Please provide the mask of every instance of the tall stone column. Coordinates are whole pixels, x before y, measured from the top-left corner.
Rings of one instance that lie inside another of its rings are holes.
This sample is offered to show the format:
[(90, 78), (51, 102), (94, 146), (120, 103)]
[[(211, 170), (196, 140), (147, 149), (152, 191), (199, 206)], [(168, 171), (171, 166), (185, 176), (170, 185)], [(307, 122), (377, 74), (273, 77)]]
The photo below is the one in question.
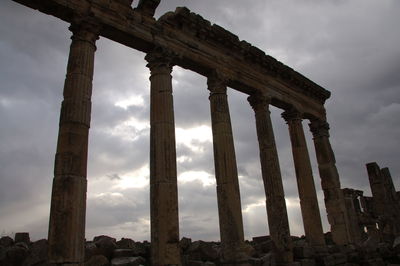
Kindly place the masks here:
[(343, 192), (342, 193), (339, 176), (336, 166), (336, 161), (329, 139), (329, 124), (325, 121), (318, 120), (314, 119), (309, 125), (312, 133), (317, 159), (319, 172), (321, 180), (321, 184), (324, 194), (324, 199), (329, 223), (330, 223), (333, 241), (337, 244), (347, 244), (353, 242), (351, 236), (349, 225), (349, 219), (347, 214)]
[(208, 88), (210, 92), (209, 98), (210, 102), (212, 125), (215, 172), (217, 187), (217, 192), (219, 219), (220, 233), (223, 259), (228, 262), (242, 259), (241, 251), (244, 246), (244, 236), (239, 186), (235, 152), (230, 116), (227, 98), (227, 89), (224, 81), (215, 75), (208, 78)]
[(52, 192), (49, 228), (49, 259), (51, 263), (62, 264), (76, 264), (83, 263), (84, 259), (85, 229), (86, 196), (87, 186), (87, 168), (88, 136), (90, 124), (91, 104), (92, 84), (94, 65), (94, 57), (96, 49), (95, 42), (98, 38), (98, 27), (84, 22), (79, 24), (74, 24), (69, 28), (73, 32), (64, 87), (64, 98), (61, 108), (58, 139)]
[(277, 261), (283, 263), (293, 262), (292, 243), (288, 220), (287, 211), (283, 186), (275, 140), (270, 114), (269, 107), (270, 98), (256, 94), (247, 98), (255, 112), (256, 126), (260, 152), (260, 156), (262, 175), (266, 197), (266, 205), (268, 217), (268, 223), (271, 238), (275, 245), (277, 253)]
[(292, 150), (295, 167), (296, 176), (304, 227), (306, 238), (309, 243), (314, 246), (320, 246), (325, 244), (320, 214), (314, 181), (313, 178), (311, 165), (305, 137), (302, 125), (302, 120), (300, 112), (292, 111), (285, 111), (281, 116), (287, 121), (292, 146)]
[(176, 157), (175, 130), (171, 71), (172, 73), (171, 54), (165, 50), (157, 49), (147, 55), (145, 58), (148, 62), (148, 66), (151, 72), (150, 80), (151, 84), (150, 98), (150, 123), (151, 127), (150, 136), (150, 197), (151, 219), (151, 255), (152, 265), (180, 265), (179, 232), (178, 201), (177, 180)]

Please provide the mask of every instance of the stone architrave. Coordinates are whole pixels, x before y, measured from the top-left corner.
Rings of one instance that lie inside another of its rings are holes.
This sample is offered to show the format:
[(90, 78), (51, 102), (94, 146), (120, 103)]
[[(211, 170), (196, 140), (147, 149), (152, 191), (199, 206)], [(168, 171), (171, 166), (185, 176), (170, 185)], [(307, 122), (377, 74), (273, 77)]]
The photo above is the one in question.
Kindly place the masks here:
[(90, 123), (91, 105), (92, 83), (94, 68), (94, 60), (96, 48), (95, 43), (98, 38), (99, 27), (89, 22), (81, 22), (76, 24), (72, 24), (70, 28), (73, 34), (71, 43), (63, 95), (64, 99), (62, 103), (59, 126), (59, 130), (52, 191), (51, 206), (49, 226), (49, 262), (56, 264), (76, 264), (83, 263), (84, 257), (86, 200), (87, 184), (87, 168), (88, 138)]
[(150, 197), (151, 219), (151, 244), (152, 242), (151, 255), (152, 265), (180, 265), (179, 232), (178, 199), (176, 157), (175, 127), (172, 88), (172, 54), (161, 48), (157, 48), (152, 52), (147, 54), (145, 58), (148, 62), (147, 66), (151, 72), (150, 80), (151, 84), (150, 101), (150, 123), (151, 127), (150, 136)]
[(324, 199), (329, 223), (330, 223), (333, 241), (337, 244), (346, 244), (354, 242), (351, 236), (349, 218), (347, 212), (343, 193), (341, 189), (339, 175), (336, 166), (336, 161), (329, 139), (329, 124), (325, 121), (314, 119), (309, 125), (311, 131), (313, 135), (313, 138), (321, 181), (321, 185), (324, 195)]
[(216, 75), (208, 77), (208, 88), (210, 92), (209, 96), (212, 122), (213, 144), (214, 154), (215, 174), (217, 186), (217, 193), (220, 233), (223, 259), (228, 262), (237, 261), (243, 258), (242, 250), (244, 246), (244, 237), (242, 216), (240, 194), (235, 152), (229, 109), (227, 98), (227, 88), (224, 80)]
[(259, 146), (262, 175), (266, 197), (266, 205), (268, 217), (268, 223), (271, 238), (276, 248), (277, 254), (277, 261), (281, 263), (288, 263), (293, 261), (292, 242), (290, 232), (283, 186), (275, 140), (270, 114), (269, 107), (270, 98), (258, 94), (254, 94), (247, 98), (255, 113), (256, 126)]
[(288, 124), (294, 162), (301, 209), (306, 239), (312, 246), (321, 246), (325, 244), (317, 196), (313, 178), (311, 165), (302, 123), (301, 113), (293, 110), (283, 112), (282, 116)]

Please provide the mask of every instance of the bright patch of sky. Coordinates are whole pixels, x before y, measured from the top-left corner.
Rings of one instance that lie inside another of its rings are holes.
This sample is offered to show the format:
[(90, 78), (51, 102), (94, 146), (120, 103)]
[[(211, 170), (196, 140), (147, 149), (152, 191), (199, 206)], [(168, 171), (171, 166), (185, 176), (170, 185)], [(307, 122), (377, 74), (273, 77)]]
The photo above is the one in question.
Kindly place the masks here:
[(142, 96), (140, 95), (134, 95), (125, 99), (120, 100), (115, 103), (115, 106), (120, 107), (126, 110), (131, 106), (144, 106), (144, 100)]
[(120, 178), (115, 186), (115, 188), (123, 189), (134, 188), (143, 188), (149, 185), (149, 172), (150, 172), (148, 163), (146, 165), (134, 171), (121, 175), (119, 175)]
[(193, 152), (203, 152), (203, 146), (200, 144), (207, 142), (212, 142), (212, 132), (210, 127), (205, 125), (201, 125), (201, 126), (185, 129), (181, 128), (176, 128), (175, 132), (176, 134), (176, 139), (177, 145), (181, 144), (186, 146), (190, 148)]
[(200, 181), (204, 187), (209, 186), (214, 186), (215, 184), (215, 180), (214, 176), (204, 171), (186, 171), (178, 176), (178, 182), (180, 183), (184, 183), (196, 181)]
[(108, 133), (114, 136), (116, 136), (128, 141), (133, 141), (137, 140), (142, 133), (146, 130), (150, 128), (149, 122), (147, 121), (140, 120), (134, 117), (130, 117), (130, 118), (124, 121), (113, 128), (110, 128)]
[(245, 213), (249, 213), (253, 211), (253, 210), (258, 208), (262, 206), (265, 206), (265, 201), (263, 200), (262, 200), (258, 201), (258, 202), (246, 205), (244, 209), (242, 209), (242, 212)]

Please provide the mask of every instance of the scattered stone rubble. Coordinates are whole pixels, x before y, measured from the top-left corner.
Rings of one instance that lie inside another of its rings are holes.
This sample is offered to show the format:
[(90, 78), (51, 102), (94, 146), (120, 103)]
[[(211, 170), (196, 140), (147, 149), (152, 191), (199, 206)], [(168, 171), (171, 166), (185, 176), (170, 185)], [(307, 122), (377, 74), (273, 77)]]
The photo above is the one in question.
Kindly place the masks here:
[[(400, 236), (391, 242), (378, 242), (368, 239), (358, 245), (337, 245), (333, 244), (330, 233), (325, 234), (326, 246), (312, 247), (306, 242), (305, 237), (292, 237), (294, 258), (295, 262), (291, 265), (302, 266), (332, 266), (336, 265), (347, 266), (354, 266), (358, 265), (367, 266), (400, 266)], [(129, 266), (150, 265), (150, 243), (146, 241), (142, 242), (137, 242), (131, 239), (123, 238), (118, 241), (114, 238), (103, 235), (95, 237), (92, 241), (87, 241), (85, 247), (85, 266)], [(14, 239), (8, 236), (0, 237), (0, 266), (52, 266), (47, 260), (48, 241), (43, 239), (34, 242), (30, 241), (28, 233), (17, 233)], [(229, 265), (220, 262), (221, 249), (219, 242), (194, 241), (185, 237), (180, 240), (180, 248), (182, 260), (182, 265), (197, 266)], [(236, 265), (243, 265), (272, 266), (277, 265), (274, 253), (274, 245), (269, 236), (261, 236), (245, 242), (248, 246), (248, 259)]]

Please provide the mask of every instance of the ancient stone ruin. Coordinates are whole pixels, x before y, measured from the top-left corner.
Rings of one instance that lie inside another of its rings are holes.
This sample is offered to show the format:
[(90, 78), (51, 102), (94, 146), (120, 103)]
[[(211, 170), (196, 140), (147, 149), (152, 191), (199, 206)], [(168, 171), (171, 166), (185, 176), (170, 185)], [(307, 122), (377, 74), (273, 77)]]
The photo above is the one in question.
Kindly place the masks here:
[[(227, 87), (247, 94), (249, 103), (254, 110), (260, 151), (260, 159), (265, 190), (271, 248), (278, 264), (295, 265), (296, 249), (307, 259), (303, 249), (299, 250), (290, 234), (282, 180), (269, 109), (270, 104), (283, 110), (282, 117), (287, 122), (291, 140), (306, 241), (309, 247), (326, 252), (326, 239), (323, 233), (314, 181), (302, 123), (303, 118), (309, 120), (314, 142), (323, 192), (333, 242), (342, 246), (361, 241), (365, 227), (368, 234), (375, 235), (383, 233), (383, 237), (393, 237), (399, 234), (398, 194), (394, 190), (388, 171), (379, 169), (376, 165), (368, 165), (374, 200), (362, 196), (362, 192), (341, 188), (334, 155), (329, 140), (329, 126), (326, 120), (325, 102), (330, 96), (330, 92), (228, 31), (183, 7), (165, 14), (157, 20), (153, 17), (160, 0), (140, 0), (135, 9), (131, 0), (12, 0), (29, 7), (59, 18), (71, 24), (72, 39), (64, 88), (64, 98), (61, 109), (58, 140), (54, 171), (48, 242), (49, 262), (55, 265), (83, 265), (85, 258), (85, 228), (88, 138), (90, 122), (93, 68), (97, 39), (101, 36), (145, 53), (150, 71), (151, 90), (150, 177), (151, 217), (151, 252), (149, 256), (152, 265), (182, 265), (182, 242), (179, 235), (176, 156), (174, 116), (171, 75), (174, 65), (179, 66), (207, 77), (207, 87), (210, 92), (210, 101), (220, 233), (220, 263), (224, 265), (250, 265), (249, 245), (244, 238), (238, 177), (227, 96)], [(364, 203), (361, 211), (358, 201)]]

